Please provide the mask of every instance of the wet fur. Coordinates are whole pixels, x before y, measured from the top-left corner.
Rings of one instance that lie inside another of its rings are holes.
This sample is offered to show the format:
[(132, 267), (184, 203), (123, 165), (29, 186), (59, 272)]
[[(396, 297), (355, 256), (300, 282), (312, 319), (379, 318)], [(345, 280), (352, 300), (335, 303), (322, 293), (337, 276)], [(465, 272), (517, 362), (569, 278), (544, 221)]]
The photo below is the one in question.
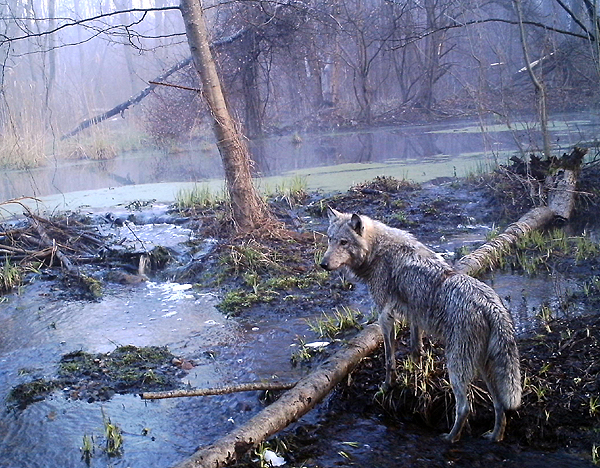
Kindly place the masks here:
[(414, 355), (421, 353), (421, 336), (423, 331), (441, 339), (444, 344), (449, 375), (456, 402), (454, 426), (446, 437), (451, 442), (458, 441), (470, 410), (467, 394), (468, 387), (478, 372), (485, 382), (492, 397), (495, 411), (495, 426), (488, 438), (495, 441), (502, 440), (506, 423), (505, 410), (519, 407), (522, 393), (519, 359), (512, 318), (498, 296), (489, 286), (467, 275), (456, 273), (445, 260), (418, 241), (408, 232), (390, 227), (369, 217), (338, 212), (329, 208), (328, 248), (321, 263), (322, 267), (330, 271), (345, 267), (366, 283), (380, 312), (379, 321), (384, 338), (386, 361), (385, 389), (394, 384), (396, 379), (394, 325), (395, 319), (405, 319), (411, 325), (411, 344)]

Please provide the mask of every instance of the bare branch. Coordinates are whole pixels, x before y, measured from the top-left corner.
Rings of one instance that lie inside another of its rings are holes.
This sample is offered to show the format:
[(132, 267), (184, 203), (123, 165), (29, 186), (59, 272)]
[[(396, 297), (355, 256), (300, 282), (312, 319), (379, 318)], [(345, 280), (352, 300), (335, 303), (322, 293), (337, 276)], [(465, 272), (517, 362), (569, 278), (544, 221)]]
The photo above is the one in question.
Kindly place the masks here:
[[(467, 21), (467, 22), (456, 23), (437, 28), (412, 37), (406, 38), (403, 41), (402, 45), (392, 46), (390, 50), (396, 50), (407, 46), (423, 39), (428, 36), (435, 34), (439, 32), (474, 25), (490, 23), (502, 23), (514, 25), (520, 25), (519, 21), (500, 18), (487, 18), (487, 19)], [(538, 22), (524, 20), (522, 24), (540, 28), (549, 31), (594, 42), (596, 41), (595, 36), (588, 34), (581, 34), (554, 27)]]
[(231, 393), (253, 391), (272, 391), (289, 390), (295, 386), (296, 382), (285, 383), (283, 382), (268, 382), (253, 382), (231, 385), (216, 387), (185, 390), (176, 390), (160, 392), (145, 392), (141, 394), (141, 399), (160, 399), (186, 397), (217, 395), (229, 394)]
[[(142, 19), (130, 25), (139, 23), (150, 12), (162, 11), (179, 10), (179, 6), (167, 6), (165, 7), (143, 8), (136, 8), (100, 14), (92, 17), (77, 20), (70, 18), (61, 18), (66, 22), (54, 28), (45, 31), (35, 32), (29, 32), (23, 35), (15, 37), (9, 37), (5, 35), (0, 35), (0, 46), (9, 43), (13, 43), (21, 40), (47, 36), (55, 33), (69, 27), (79, 25), (87, 28), (96, 29), (87, 24), (106, 18), (123, 14), (132, 13), (143, 13)], [(34, 21), (39, 21), (44, 20), (39, 18), (19, 18), (23, 20)], [(116, 26), (112, 26), (108, 29), (114, 29)]]

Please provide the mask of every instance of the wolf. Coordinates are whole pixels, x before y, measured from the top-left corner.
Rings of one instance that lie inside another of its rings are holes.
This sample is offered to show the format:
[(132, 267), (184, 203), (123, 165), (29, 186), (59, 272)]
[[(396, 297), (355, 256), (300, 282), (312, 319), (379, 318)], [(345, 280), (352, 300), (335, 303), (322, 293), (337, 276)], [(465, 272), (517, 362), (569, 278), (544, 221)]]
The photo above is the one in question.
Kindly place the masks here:
[(457, 442), (469, 414), (468, 387), (478, 372), (486, 384), (493, 401), (495, 416), (494, 429), (485, 436), (494, 441), (503, 440), (506, 423), (505, 410), (520, 407), (522, 390), (519, 357), (512, 317), (494, 290), (477, 279), (457, 272), (440, 256), (421, 243), (409, 232), (391, 227), (363, 215), (342, 213), (328, 206), (328, 247), (319, 265), (329, 272), (344, 267), (366, 283), (379, 312), (379, 323), (384, 339), (386, 377), (383, 388), (388, 390), (396, 381), (394, 322), (398, 319), (404, 319), (410, 324), (411, 334), (410, 343), (413, 353), (419, 355), (422, 350), (422, 333), (426, 332), (440, 339), (444, 345), (448, 372), (455, 399), (455, 420), (450, 432), (443, 437), (450, 442)]

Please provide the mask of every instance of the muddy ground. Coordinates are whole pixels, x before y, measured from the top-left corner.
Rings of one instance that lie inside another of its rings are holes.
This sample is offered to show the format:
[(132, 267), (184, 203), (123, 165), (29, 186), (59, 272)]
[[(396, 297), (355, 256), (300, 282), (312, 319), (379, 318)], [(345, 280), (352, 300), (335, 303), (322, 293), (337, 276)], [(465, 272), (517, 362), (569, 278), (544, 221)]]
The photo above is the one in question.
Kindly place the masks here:
[[(526, 379), (522, 408), (510, 413), (506, 440), (499, 444), (490, 444), (480, 436), (493, 427), (493, 411), (483, 383), (477, 383), (473, 393), (474, 408), (462, 441), (454, 445), (442, 441), (438, 435), (448, 431), (453, 418), (453, 400), (444, 369), (443, 352), (438, 343), (429, 343), (438, 371), (426, 397), (410, 389), (396, 389), (384, 397), (376, 397), (384, 374), (382, 352), (364, 360), (348, 381), (338, 386), (321, 409), (321, 416), (317, 424), (300, 423), (269, 444), (284, 452), (290, 466), (316, 467), (337, 466), (507, 466), (534, 467), (550, 463), (554, 466), (590, 466), (600, 444), (600, 378), (600, 315), (595, 315), (599, 297), (597, 290), (585, 298), (573, 296), (564, 300), (585, 302), (588, 316), (567, 322), (549, 319), (537, 333), (520, 340), (522, 371)], [(328, 222), (322, 208), (328, 204), (341, 211), (355, 211), (384, 221), (393, 226), (409, 230), (425, 243), (435, 245), (445, 238), (468, 233), (476, 225), (494, 225), (500, 228), (517, 219), (538, 201), (523, 189), (527, 185), (510, 171), (502, 171), (491, 178), (484, 177), (467, 180), (438, 180), (421, 186), (385, 178), (380, 178), (352, 188), (349, 192), (325, 197), (319, 194), (304, 195), (293, 201), (283, 198), (272, 201), (272, 207), (289, 229), (301, 234), (292, 241), (262, 240), (298, 273), (309, 275), (315, 270), (314, 260), (324, 249), (324, 240), (313, 232), (324, 233)], [(363, 286), (334, 274), (305, 288), (293, 288), (286, 294), (276, 294), (243, 307), (230, 309), (231, 313), (249, 316), (292, 313), (311, 315), (348, 306), (358, 308), (367, 316), (371, 305)], [(580, 188), (587, 195), (580, 197), (577, 213), (566, 230), (570, 232), (597, 230), (597, 170), (591, 169), (582, 175)], [(557, 253), (556, 258), (548, 258), (542, 267), (584, 281), (597, 275), (600, 265), (597, 254), (576, 261), (568, 252)], [(219, 285), (225, 289), (251, 292), (251, 287), (234, 274)], [(407, 353), (406, 332), (401, 332), (398, 359), (404, 359)], [(511, 257), (503, 264), (510, 269), (522, 269), (515, 257)], [(239, 466), (257, 466), (257, 456), (248, 459)]]
[[(273, 447), (282, 447), (289, 467), (363, 466), (503, 466), (590, 466), (600, 447), (600, 316), (596, 311), (600, 298), (600, 281), (594, 282), (600, 268), (598, 251), (577, 260), (573, 249), (546, 256), (538, 266), (589, 284), (588, 295), (573, 294), (564, 300), (583, 303), (587, 316), (567, 322), (549, 319), (538, 332), (519, 341), (525, 386), (522, 408), (509, 414), (506, 441), (493, 445), (480, 437), (493, 426), (493, 413), (482, 383), (473, 388), (474, 410), (461, 442), (452, 446), (438, 438), (452, 423), (452, 395), (445, 378), (443, 352), (437, 343), (426, 343), (436, 361), (436, 371), (425, 395), (410, 389), (396, 389), (384, 397), (376, 396), (384, 374), (381, 352), (364, 360), (345, 383), (336, 389), (309, 422), (299, 422), (269, 443)], [(200, 239), (215, 237), (218, 242), (197, 261), (173, 266), (175, 259), (161, 260), (161, 268), (154, 268), (152, 279), (161, 280), (168, 276), (219, 292), (223, 299), (220, 306), (223, 312), (254, 320), (261, 316), (315, 316), (348, 307), (361, 311), (364, 322), (373, 309), (364, 287), (338, 275), (321, 272), (315, 262), (325, 250), (327, 221), (325, 206), (365, 214), (414, 233), (424, 243), (435, 246), (450, 237), (473, 232), (473, 226), (495, 226), (501, 229), (538, 202), (534, 183), (504, 169), (493, 176), (438, 180), (422, 185), (382, 177), (351, 188), (347, 193), (329, 195), (299, 192), (275, 195), (268, 203), (281, 224), (268, 235), (241, 237), (234, 235), (220, 205), (191, 209), (173, 214), (178, 223), (194, 229)], [(598, 232), (600, 172), (595, 165), (582, 172), (576, 215), (565, 229), (574, 233)], [(94, 384), (72, 382), (73, 398), (84, 392)], [(509, 256), (503, 264), (505, 268), (523, 269), (516, 256)], [(104, 381), (102, 397), (110, 397), (111, 392), (126, 391)], [(406, 352), (406, 333), (401, 331), (398, 359), (403, 360)], [(324, 356), (319, 354), (311, 360), (298, 359), (298, 365), (315, 366)], [(205, 243), (189, 244), (190, 257), (207, 248)], [(258, 466), (253, 454), (239, 466)], [(450, 262), (465, 253), (462, 249), (448, 255)], [(339, 347), (355, 330), (342, 333)], [(134, 392), (144, 391), (143, 382), (137, 382)], [(159, 366), (168, 367), (174, 357), (170, 356)]]

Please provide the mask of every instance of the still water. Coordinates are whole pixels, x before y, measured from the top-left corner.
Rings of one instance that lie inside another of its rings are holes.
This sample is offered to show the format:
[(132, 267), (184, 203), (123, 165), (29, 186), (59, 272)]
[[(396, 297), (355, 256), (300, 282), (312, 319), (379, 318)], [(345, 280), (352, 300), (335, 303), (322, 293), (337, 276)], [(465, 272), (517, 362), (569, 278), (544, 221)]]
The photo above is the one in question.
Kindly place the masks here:
[[(539, 148), (539, 135), (532, 121), (512, 122), (511, 127), (494, 121), (456, 120), (449, 122), (424, 125), (409, 125), (368, 130), (299, 135), (301, 141), (297, 144), (290, 135), (251, 142), (251, 146), (259, 187), (270, 190), (283, 179), (302, 176), (310, 188), (326, 191), (346, 190), (350, 185), (384, 175), (421, 182), (439, 177), (462, 176), (485, 169), (496, 163), (504, 163), (517, 151), (529, 152)], [(49, 159), (44, 167), (28, 170), (3, 172), (0, 178), (0, 201), (24, 196), (45, 197), (46, 209), (77, 209), (82, 206), (110, 206), (138, 199), (155, 199), (160, 202), (172, 203), (179, 188), (190, 188), (195, 183), (209, 183), (217, 190), (222, 189), (222, 166), (215, 146), (202, 145), (182, 147), (178, 153), (148, 152), (125, 153), (109, 161), (60, 161)], [(552, 121), (550, 127), (557, 153), (568, 151), (574, 144), (586, 145), (598, 138), (600, 113), (558, 115)], [(89, 190), (99, 191), (92, 195)]]

